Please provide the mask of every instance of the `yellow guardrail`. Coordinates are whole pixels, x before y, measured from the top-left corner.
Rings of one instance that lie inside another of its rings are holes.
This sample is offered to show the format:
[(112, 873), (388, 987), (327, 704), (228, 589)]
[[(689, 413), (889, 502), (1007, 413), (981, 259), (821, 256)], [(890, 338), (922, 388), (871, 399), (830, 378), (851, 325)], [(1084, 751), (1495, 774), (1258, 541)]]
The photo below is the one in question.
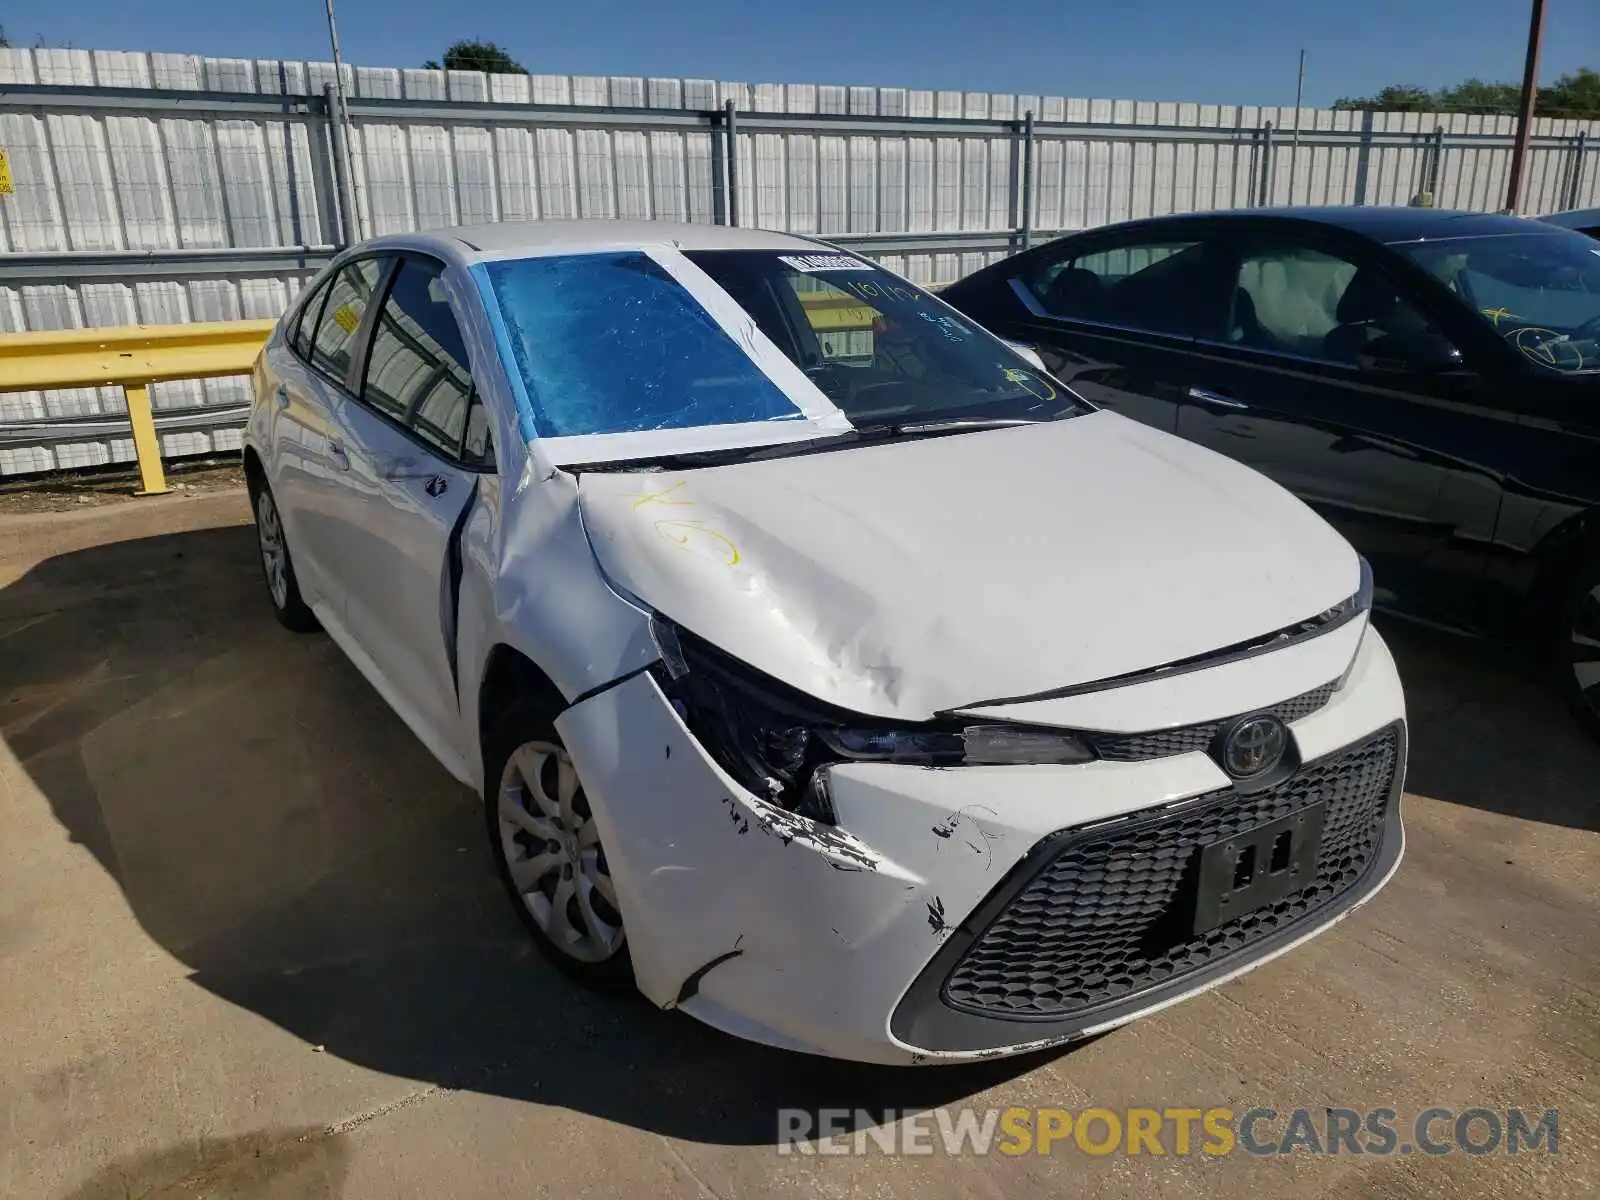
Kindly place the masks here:
[(141, 479), (140, 494), (148, 495), (168, 492), (147, 388), (154, 382), (248, 374), (260, 349), (276, 323), (274, 319), (159, 326), (137, 326), (7, 334), (0, 334), (0, 392), (110, 385), (120, 385), (124, 390)]

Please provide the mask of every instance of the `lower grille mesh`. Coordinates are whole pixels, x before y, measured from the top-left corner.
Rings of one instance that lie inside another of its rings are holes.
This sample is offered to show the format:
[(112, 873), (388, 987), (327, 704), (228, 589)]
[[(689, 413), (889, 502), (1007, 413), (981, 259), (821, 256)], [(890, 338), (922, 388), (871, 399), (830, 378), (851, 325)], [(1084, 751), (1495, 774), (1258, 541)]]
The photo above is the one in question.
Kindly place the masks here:
[[(1393, 728), (1338, 756), (1313, 763), (1282, 784), (1248, 796), (1225, 791), (1202, 796), (1159, 818), (1108, 826), (1067, 841), (1007, 905), (965, 953), (944, 984), (944, 1002), (956, 1008), (994, 1017), (1059, 1019), (1112, 1002), (1195, 971), (1260, 940), (1328, 904), (1357, 882), (1380, 847), (1398, 755), (1399, 734)], [(1192, 933), (1192, 907), (1202, 847), (1319, 802), (1326, 805), (1314, 883), (1280, 901), (1241, 916), (1198, 936)]]

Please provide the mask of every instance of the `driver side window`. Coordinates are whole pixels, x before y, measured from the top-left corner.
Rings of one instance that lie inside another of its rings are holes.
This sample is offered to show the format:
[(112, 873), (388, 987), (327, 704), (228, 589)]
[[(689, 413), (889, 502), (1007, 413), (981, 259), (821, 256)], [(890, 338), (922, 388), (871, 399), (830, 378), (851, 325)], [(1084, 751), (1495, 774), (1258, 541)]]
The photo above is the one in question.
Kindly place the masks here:
[(1246, 248), (1240, 259), (1227, 340), (1233, 345), (1356, 367), (1362, 356), (1386, 338), (1379, 351), (1433, 331), (1430, 322), (1381, 274), (1348, 258), (1306, 246), (1271, 244)]

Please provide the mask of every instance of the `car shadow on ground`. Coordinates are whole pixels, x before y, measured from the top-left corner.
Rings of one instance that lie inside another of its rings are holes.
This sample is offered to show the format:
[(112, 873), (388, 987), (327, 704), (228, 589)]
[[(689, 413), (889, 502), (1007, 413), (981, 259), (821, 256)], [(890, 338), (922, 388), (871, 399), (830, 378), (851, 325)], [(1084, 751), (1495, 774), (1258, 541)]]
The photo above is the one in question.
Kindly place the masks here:
[(638, 997), (597, 997), (566, 980), (534, 951), (494, 876), (478, 799), (449, 777), (324, 635), (290, 635), (272, 620), (260, 578), (253, 529), (245, 525), (122, 542), (47, 559), (0, 593), (0, 732), (68, 832), (116, 879), (146, 933), (189, 968), (194, 982), (333, 1055), (394, 1076), (565, 1107), (678, 1138), (725, 1144), (772, 1143), (780, 1108), (921, 1109), (952, 1103), (1032, 1069), (1041, 1055), (941, 1069), (872, 1068), (774, 1051), (726, 1037), (681, 1014), (658, 1011)]
[[(1040, 1056), (932, 1070), (870, 1068), (787, 1054), (739, 1042), (635, 998), (599, 998), (573, 986), (535, 955), (494, 879), (477, 799), (448, 777), (326, 637), (289, 635), (272, 622), (260, 581), (253, 532), (247, 525), (117, 543), (47, 559), (0, 593), (0, 731), (65, 828), (116, 878), (141, 926), (212, 992), (351, 1062), (396, 1076), (567, 1107), (682, 1139), (745, 1144), (774, 1140), (778, 1108), (917, 1109), (954, 1102), (1038, 1066)], [(1410, 693), (1413, 728), (1411, 790), (1448, 801), (1594, 830), (1600, 754), (1514, 660), (1491, 650), (1387, 623)]]
[(1570, 828), (1600, 832), (1600, 747), (1568, 712), (1536, 658), (1525, 649), (1462, 638), (1380, 614), (1376, 622), (1393, 651), (1405, 686), (1410, 733), (1407, 791), (1483, 810)]

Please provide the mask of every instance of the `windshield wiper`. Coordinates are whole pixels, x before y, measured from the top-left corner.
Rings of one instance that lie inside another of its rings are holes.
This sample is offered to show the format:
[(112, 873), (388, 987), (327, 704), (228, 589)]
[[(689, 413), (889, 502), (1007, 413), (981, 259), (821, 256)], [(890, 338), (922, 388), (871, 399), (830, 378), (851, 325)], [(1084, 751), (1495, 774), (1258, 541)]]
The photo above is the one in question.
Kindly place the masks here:
[(902, 440), (1045, 423), (1054, 418), (995, 418), (969, 417), (903, 422), (888, 422), (861, 424), (844, 432), (800, 440), (747, 447), (736, 447), (698, 452), (686, 452), (596, 463), (568, 465), (565, 469), (573, 472), (596, 471), (681, 470), (808, 454), (842, 446), (869, 442)]
[(1029, 425), (1045, 422), (1046, 418), (991, 418), (971, 417), (938, 419), (909, 422), (877, 423), (857, 426), (856, 432), (864, 435), (879, 436), (886, 435), (908, 437)]

